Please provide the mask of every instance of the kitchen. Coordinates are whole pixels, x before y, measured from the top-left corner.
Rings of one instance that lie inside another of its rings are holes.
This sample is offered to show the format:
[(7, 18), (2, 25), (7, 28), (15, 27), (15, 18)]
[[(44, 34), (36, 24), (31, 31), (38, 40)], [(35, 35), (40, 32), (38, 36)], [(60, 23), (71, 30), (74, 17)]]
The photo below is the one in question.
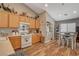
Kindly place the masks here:
[[(56, 4), (58, 3), (52, 4), (54, 3), (48, 4), (43, 4), (45, 3), (40, 4), (40, 3), (35, 4), (29, 3), (0, 3), (0, 56), (39, 56), (37, 55), (45, 56), (52, 55), (52, 56), (56, 55), (60, 56), (58, 55), (67, 55), (68, 57), (69, 53), (71, 55), (79, 55), (78, 51), (79, 51), (74, 49), (78, 49), (78, 46), (76, 41), (78, 29), (76, 28), (79, 21), (77, 18), (77, 22), (76, 22), (75, 18), (76, 19), (78, 15), (75, 16), (73, 15), (75, 17), (68, 16), (71, 14), (72, 16), (71, 10), (72, 9), (67, 6), (73, 7), (72, 8), (73, 10), (74, 6), (78, 6), (79, 4), (66, 4), (60, 3)], [(67, 9), (70, 11), (66, 11), (66, 10), (62, 12), (62, 10), (65, 10), (63, 9)], [(73, 14), (76, 14), (78, 12), (74, 11)], [(72, 19), (73, 17), (74, 21), (70, 20), (71, 19)], [(64, 33), (64, 35), (61, 35), (61, 33)], [(61, 10), (57, 10), (60, 8), (61, 8)], [(58, 13), (60, 13), (59, 16), (58, 15), (57, 17)], [(72, 54), (71, 54), (72, 52), (74, 53)], [(64, 20), (67, 19), (69, 20)], [(64, 6), (66, 7), (63, 7)], [(74, 35), (71, 35), (72, 34)], [(75, 51), (75, 54), (74, 52)]]
[[(43, 42), (44, 41), (40, 39), (44, 38), (42, 35), (42, 34), (40, 30), (42, 20), (41, 22), (40, 19), (42, 17), (37, 15), (37, 14), (24, 4), (18, 3), (14, 4), (16, 3), (11, 4), (7, 3), (1, 3), (0, 6), (0, 38), (1, 44), (0, 45), (3, 46), (3, 49), (1, 46), (2, 49), (0, 51), (2, 50), (2, 52), (1, 51), (0, 55), (10, 55), (8, 54), (12, 52), (13, 54), (14, 52), (23, 48), (25, 48), (32, 45), (33, 44), (34, 44), (41, 41)], [(9, 45), (12, 47), (8, 49), (10, 49), (12, 50), (7, 51), (6, 47), (5, 49), (6, 46), (8, 48), (8, 44)], [(8, 42), (4, 44), (4, 43), (1, 42), (5, 42), (3, 41)], [(5, 53), (3, 50), (4, 50), (6, 49), (6, 51)], [(42, 27), (43, 28), (45, 25)], [(27, 11), (24, 11), (25, 10)]]

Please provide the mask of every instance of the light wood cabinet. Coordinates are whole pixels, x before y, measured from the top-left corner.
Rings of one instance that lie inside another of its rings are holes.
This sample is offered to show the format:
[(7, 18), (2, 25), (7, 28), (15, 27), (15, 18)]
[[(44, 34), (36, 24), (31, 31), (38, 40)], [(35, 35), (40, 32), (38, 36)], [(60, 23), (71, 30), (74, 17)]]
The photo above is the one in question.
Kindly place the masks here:
[(35, 34), (33, 34), (32, 37), (32, 44), (36, 43), (41, 41), (41, 34), (37, 33)]
[(6, 12), (0, 12), (0, 27), (8, 27), (8, 13)]
[(29, 21), (30, 18), (26, 16), (20, 16), (20, 22), (30, 23), (30, 19)]
[(19, 22), (26, 22), (26, 17), (24, 16), (20, 16), (19, 20), (21, 21)]
[(35, 19), (31, 18), (30, 19), (30, 28), (35, 28)]
[(40, 22), (39, 18), (37, 19), (36, 20), (36, 25), (35, 23), (36, 27), (36, 28), (40, 28)]
[(14, 28), (19, 27), (19, 16), (14, 14), (9, 14), (9, 26), (10, 28)]
[(15, 28), (19, 27), (20, 22), (25, 22), (30, 24), (30, 28), (35, 28), (33, 29), (37, 28), (40, 28), (40, 22), (39, 18), (37, 19), (32, 18), (25, 16), (21, 16), (11, 13), (4, 12), (0, 12), (0, 27), (4, 27)]
[(29, 23), (30, 25), (30, 18), (28, 17), (26, 17), (26, 23)]
[(21, 37), (19, 36), (11, 36), (13, 37), (9, 37), (9, 39), (12, 45), (15, 50), (21, 48)]

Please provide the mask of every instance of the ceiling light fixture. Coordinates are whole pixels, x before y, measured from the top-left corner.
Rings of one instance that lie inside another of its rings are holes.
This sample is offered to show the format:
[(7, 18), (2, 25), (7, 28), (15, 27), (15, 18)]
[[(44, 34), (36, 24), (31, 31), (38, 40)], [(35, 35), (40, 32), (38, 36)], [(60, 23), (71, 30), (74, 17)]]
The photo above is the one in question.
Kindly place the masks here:
[(61, 17), (61, 14), (59, 14), (59, 17)]
[(73, 11), (74, 14), (78, 13), (76, 12), (78, 11)]
[(48, 4), (45, 4), (45, 7), (48, 7)]

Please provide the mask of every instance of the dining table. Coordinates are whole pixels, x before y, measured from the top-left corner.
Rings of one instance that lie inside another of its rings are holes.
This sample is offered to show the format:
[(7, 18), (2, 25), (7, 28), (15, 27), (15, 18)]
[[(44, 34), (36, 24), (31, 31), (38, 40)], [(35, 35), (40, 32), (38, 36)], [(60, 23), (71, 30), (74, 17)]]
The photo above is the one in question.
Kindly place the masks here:
[(59, 33), (59, 38), (58, 42), (59, 40), (59, 45), (65, 47), (66, 46), (67, 47), (71, 47), (71, 49), (76, 49), (76, 40), (77, 34), (75, 33)]

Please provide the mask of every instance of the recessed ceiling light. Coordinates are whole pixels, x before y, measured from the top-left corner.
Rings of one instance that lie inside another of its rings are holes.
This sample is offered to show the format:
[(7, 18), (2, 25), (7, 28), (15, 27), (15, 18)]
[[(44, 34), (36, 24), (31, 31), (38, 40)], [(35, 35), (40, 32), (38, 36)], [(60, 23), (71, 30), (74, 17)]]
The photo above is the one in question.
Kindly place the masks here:
[(61, 17), (61, 14), (59, 14), (59, 17)]
[(45, 4), (45, 7), (48, 7), (48, 4)]
[(76, 12), (78, 11), (73, 11), (74, 14), (78, 13)]

